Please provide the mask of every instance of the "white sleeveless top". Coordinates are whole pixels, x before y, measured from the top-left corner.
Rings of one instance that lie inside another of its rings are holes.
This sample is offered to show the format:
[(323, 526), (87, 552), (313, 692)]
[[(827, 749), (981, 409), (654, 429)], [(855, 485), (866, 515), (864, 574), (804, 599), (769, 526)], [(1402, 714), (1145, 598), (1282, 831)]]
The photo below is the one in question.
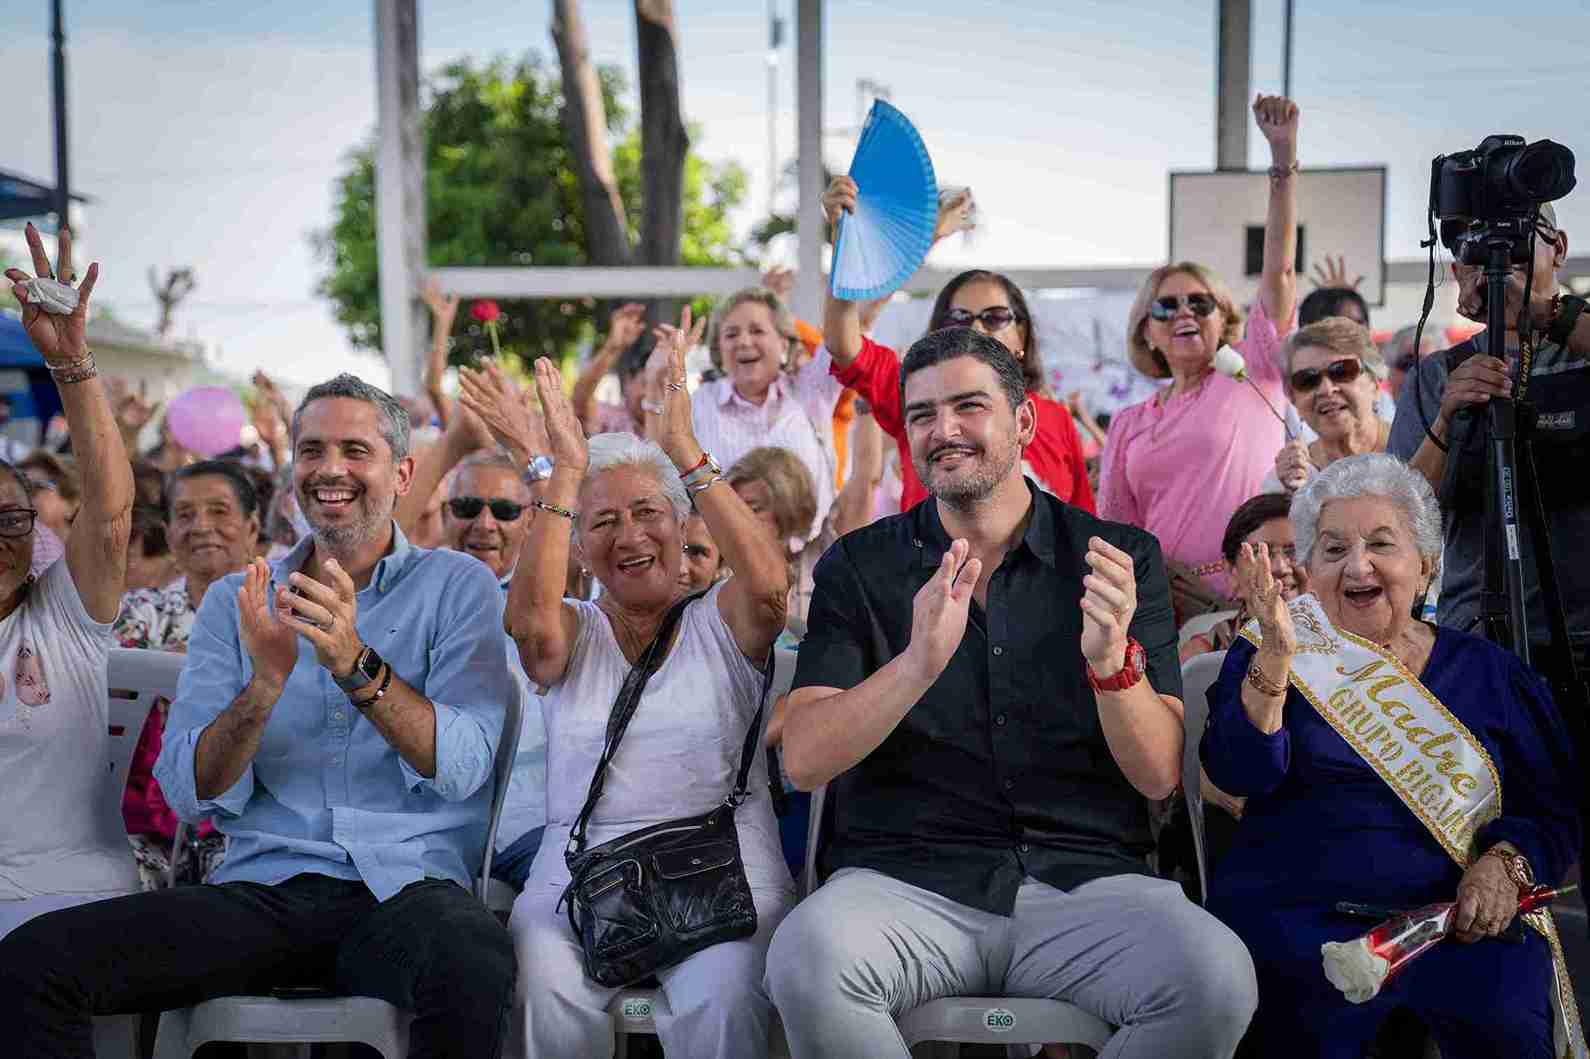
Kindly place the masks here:
[(0, 622), (0, 821), (0, 901), (52, 895), (110, 896), (139, 890), (139, 881), (109, 769), (107, 658), (112, 625), (95, 622), (83, 606), (64, 559), (46, 567), (19, 608)]
[[(764, 677), (741, 653), (717, 606), (724, 582), (685, 609), (673, 648), (649, 682), (607, 774), (603, 792), (587, 826), (587, 848), (663, 821), (708, 812), (731, 792), (743, 742), (760, 700)], [(579, 629), (564, 680), (547, 691), (542, 699), (547, 741), (547, 833), (527, 885), (566, 883), (568, 876), (563, 854), (568, 835), (580, 812), (604, 744), (607, 723), (617, 694), (631, 667), (617, 643), (606, 615), (593, 603), (568, 600), (577, 613)], [(769, 792), (766, 757), (759, 738), (754, 748), (748, 798), (735, 813), (748, 882), (754, 887), (793, 886), (781, 849)]]

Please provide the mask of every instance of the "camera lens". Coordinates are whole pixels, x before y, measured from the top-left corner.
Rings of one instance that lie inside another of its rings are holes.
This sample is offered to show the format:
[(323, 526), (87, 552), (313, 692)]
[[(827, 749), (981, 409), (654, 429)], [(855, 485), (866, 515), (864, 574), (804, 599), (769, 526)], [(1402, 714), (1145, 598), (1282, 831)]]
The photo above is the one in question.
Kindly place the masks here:
[(1506, 161), (1502, 175), (1511, 194), (1522, 200), (1536, 203), (1553, 201), (1561, 198), (1574, 188), (1576, 181), (1574, 173), (1574, 156), (1571, 150), (1550, 140), (1540, 140), (1523, 148)]

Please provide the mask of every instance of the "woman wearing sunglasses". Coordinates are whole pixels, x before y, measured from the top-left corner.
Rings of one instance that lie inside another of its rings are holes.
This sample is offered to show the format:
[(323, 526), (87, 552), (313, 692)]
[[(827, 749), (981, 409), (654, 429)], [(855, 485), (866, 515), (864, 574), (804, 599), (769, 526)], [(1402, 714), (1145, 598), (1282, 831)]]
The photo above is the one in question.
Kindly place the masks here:
[[(1221, 541), (1228, 518), (1241, 502), (1259, 491), (1285, 436), (1280, 416), (1284, 398), (1278, 354), (1281, 334), (1290, 326), (1295, 304), (1295, 247), (1298, 108), (1288, 98), (1259, 96), (1252, 109), (1271, 150), (1270, 189), (1259, 290), (1243, 333), (1242, 318), (1225, 286), (1205, 267), (1189, 262), (1168, 265), (1151, 272), (1132, 306), (1127, 327), (1128, 355), (1134, 367), (1147, 376), (1171, 381), (1156, 397), (1121, 410), (1113, 420), (1102, 459), (1098, 507), (1101, 517), (1140, 526), (1158, 536), (1167, 563), (1178, 620), (1211, 610), (1229, 609), (1230, 580), (1221, 556)], [(1214, 372), (1214, 356), (1222, 345), (1232, 345), (1245, 357), (1247, 378), (1241, 381)]]
[(1318, 439), (1308, 443), (1294, 438), (1278, 451), (1273, 472), (1266, 480), (1266, 490), (1282, 489), (1295, 494), (1314, 474), (1339, 458), (1370, 452), (1384, 452), (1391, 424), (1376, 413), (1379, 380), (1386, 374), (1384, 362), (1367, 329), (1345, 317), (1328, 317), (1295, 331), (1281, 346), (1286, 395)]
[[(1042, 392), (1045, 388), (1035, 329), (1023, 292), (1007, 276), (984, 270), (969, 270), (955, 277), (940, 291), (931, 313), (928, 331), (954, 326), (973, 327), (1003, 343), (1020, 363), (1028, 393), (1037, 408), (1037, 430), (1032, 442), (1022, 450), (1024, 469), (1047, 493), (1091, 513), (1096, 509), (1077, 430), (1068, 408)], [(863, 303), (837, 299), (830, 293), (826, 299), (824, 336), (835, 377), (869, 403), (876, 423), (897, 442), (903, 487), (900, 508), (907, 511), (929, 496), (913, 466), (902, 413), (899, 377), (900, 359), (896, 351), (864, 337), (862, 321)], [(836, 224), (842, 210), (855, 210), (857, 186), (849, 176), (834, 177), (822, 200), (830, 226)], [(937, 237), (954, 230), (958, 220), (941, 208)], [(961, 199), (952, 202), (951, 211), (958, 209)]]

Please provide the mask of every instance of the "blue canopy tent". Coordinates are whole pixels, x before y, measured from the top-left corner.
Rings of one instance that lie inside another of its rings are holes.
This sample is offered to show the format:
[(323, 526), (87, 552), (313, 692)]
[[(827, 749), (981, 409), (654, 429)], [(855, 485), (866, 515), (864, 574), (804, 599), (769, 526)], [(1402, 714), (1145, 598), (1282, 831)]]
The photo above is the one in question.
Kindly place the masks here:
[[(54, 188), (11, 171), (0, 169), (0, 220), (11, 221), (31, 218), (36, 220), (42, 230), (53, 230), (52, 215), (55, 208)], [(74, 202), (85, 203), (91, 200), (81, 195), (74, 194), (70, 196)]]
[(11, 419), (36, 418), (43, 427), (62, 408), (59, 396), (42, 358), (30, 340), (20, 320), (8, 313), (0, 312), (0, 373), (20, 371), (26, 374), (27, 386), (21, 392), (0, 390), (11, 401)]

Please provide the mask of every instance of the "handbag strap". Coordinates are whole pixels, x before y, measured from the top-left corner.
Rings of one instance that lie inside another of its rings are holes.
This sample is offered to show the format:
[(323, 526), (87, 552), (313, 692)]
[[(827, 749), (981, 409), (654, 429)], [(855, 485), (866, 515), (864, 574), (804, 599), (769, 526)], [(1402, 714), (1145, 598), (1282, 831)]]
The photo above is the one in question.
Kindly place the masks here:
[[(706, 595), (704, 591), (689, 596), (675, 603), (665, 616), (654, 638), (631, 669), (617, 696), (609, 719), (604, 747), (595, 769), (585, 802), (570, 835), (568, 852), (581, 852), (585, 849), (586, 825), (602, 793), (608, 768), (636, 710), (647, 682), (661, 665), (671, 640), (686, 607)], [(774, 653), (770, 648), (758, 708), (743, 745), (735, 787), (727, 802), (736, 808), (745, 798), (756, 744), (760, 740), (761, 722), (775, 667)]]

